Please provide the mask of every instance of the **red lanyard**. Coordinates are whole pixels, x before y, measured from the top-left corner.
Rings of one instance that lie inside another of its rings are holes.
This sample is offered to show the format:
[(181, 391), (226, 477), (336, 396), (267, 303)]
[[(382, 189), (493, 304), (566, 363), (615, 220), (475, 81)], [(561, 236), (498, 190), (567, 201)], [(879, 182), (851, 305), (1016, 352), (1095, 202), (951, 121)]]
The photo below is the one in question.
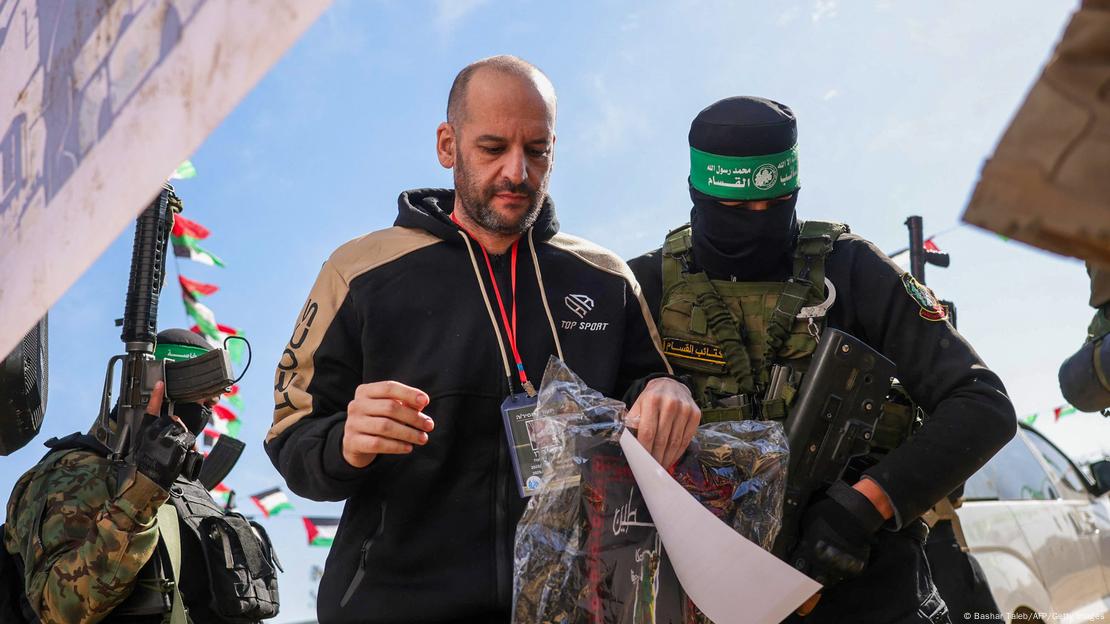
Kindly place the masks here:
[[(516, 332), (517, 324), (516, 285), (516, 271), (519, 240), (514, 242), (511, 249), (510, 274), (512, 305), (512, 313), (511, 322), (503, 303), (498, 284), (488, 253), (482, 244), (478, 243), (485, 260), (508, 340), (515, 362), (522, 388), (531, 396), (535, 392), (527, 377), (517, 345)], [(457, 219), (453, 212), (451, 218), (470, 238), (474, 238)]]

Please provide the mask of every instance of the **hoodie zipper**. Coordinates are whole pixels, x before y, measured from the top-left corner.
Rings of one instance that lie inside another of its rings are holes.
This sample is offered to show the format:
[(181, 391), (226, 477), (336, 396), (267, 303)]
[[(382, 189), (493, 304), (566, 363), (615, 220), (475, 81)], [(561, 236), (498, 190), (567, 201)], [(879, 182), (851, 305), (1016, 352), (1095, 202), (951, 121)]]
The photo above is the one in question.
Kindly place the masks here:
[[(507, 445), (505, 438), (499, 436), (497, 447), (497, 461), (495, 473), (494, 502), (494, 516), (495, 604), (499, 606), (509, 601), (512, 582), (511, 570), (507, 569), (505, 561), (509, 559), (508, 544), (505, 537), (508, 532), (508, 522), (506, 510), (509, 493), (507, 485), (510, 470)], [(507, 384), (507, 396), (514, 391), (509, 360), (509, 356), (486, 289), (469, 236), (460, 228), (459, 234), (463, 239), (498, 343)], [(547, 300), (531, 228), (527, 235), (527, 244), (532, 258), (542, 302), (559, 358), (564, 359), (560, 342)], [(490, 279), (496, 280), (496, 276), (491, 273)]]

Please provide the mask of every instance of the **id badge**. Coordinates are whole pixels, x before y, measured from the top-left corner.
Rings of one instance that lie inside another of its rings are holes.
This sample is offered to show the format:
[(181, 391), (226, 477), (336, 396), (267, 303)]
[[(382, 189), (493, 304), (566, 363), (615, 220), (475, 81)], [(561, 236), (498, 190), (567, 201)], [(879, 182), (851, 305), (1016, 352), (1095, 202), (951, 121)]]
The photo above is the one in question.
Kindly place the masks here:
[(534, 420), (534, 415), (537, 405), (537, 397), (530, 397), (524, 393), (510, 394), (503, 402), (501, 408), (508, 444), (511, 450), (511, 456), (519, 492), (522, 497), (529, 497), (541, 489), (543, 472), (539, 452), (546, 445), (551, 443), (551, 436), (542, 431), (544, 420)]

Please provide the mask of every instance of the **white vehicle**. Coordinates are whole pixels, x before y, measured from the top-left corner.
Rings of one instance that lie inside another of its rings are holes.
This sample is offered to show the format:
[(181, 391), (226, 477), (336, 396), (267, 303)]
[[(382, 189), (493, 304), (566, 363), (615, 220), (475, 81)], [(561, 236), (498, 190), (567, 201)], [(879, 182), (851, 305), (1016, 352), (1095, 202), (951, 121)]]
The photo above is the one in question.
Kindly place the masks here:
[[(1093, 484), (1066, 455), (1033, 429), (1022, 425), (1014, 439), (967, 482), (964, 506), (958, 511), (970, 550), (983, 567), (995, 599), (1007, 621), (1082, 622), (1110, 622), (1110, 503), (1105, 495), (1110, 489), (1110, 461), (1092, 463)], [(954, 614), (954, 624), (962, 617)]]

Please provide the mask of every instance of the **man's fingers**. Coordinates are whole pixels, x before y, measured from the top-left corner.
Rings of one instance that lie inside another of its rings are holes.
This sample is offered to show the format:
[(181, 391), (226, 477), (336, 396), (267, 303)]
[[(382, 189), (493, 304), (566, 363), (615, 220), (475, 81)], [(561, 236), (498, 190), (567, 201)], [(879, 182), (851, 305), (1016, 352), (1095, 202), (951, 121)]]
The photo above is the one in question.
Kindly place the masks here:
[(163, 381), (157, 381), (153, 389), (146, 409), (146, 413), (153, 416), (160, 416), (161, 408), (163, 402), (165, 386)]
[(672, 454), (669, 462), (672, 464), (678, 461), (686, 450), (697, 431), (697, 428), (700, 422), (700, 409), (687, 407), (683, 412), (683, 416), (676, 423), (673, 438), (674, 444), (673, 448), (668, 449)]
[(633, 411), (640, 407), (636, 412), (639, 417), (639, 424), (636, 433), (636, 438), (653, 457), (656, 455), (652, 451), (655, 446), (655, 437), (659, 425), (653, 412), (652, 407), (646, 404), (650, 399), (641, 393), (633, 406)]
[(348, 418), (357, 420), (361, 416), (388, 418), (422, 431), (429, 432), (434, 429), (434, 423), (431, 418), (415, 409), (399, 402), (395, 399), (367, 398), (357, 397), (348, 404)]
[(413, 450), (413, 446), (407, 443), (374, 435), (352, 432), (345, 432), (344, 447), (353, 454), (367, 455), (390, 454), (407, 454)]
[(640, 422), (640, 403), (636, 402), (629, 410), (624, 419), (625, 426), (631, 429), (639, 430)]
[(664, 409), (665, 402), (661, 402), (655, 412), (654, 417), (657, 423), (656, 433), (652, 453), (653, 457), (665, 468), (669, 467), (667, 463), (667, 451), (670, 444), (670, 439), (674, 425), (674, 415), (668, 410)]
[(392, 419), (381, 417), (368, 417), (350, 422), (347, 431), (359, 434), (367, 434), (404, 442), (415, 445), (424, 445), (428, 440), (428, 434)]
[(430, 400), (427, 394), (421, 390), (395, 381), (381, 381), (359, 385), (356, 389), (355, 398), (378, 399), (390, 399), (398, 401), (415, 410), (422, 410), (429, 404)]

